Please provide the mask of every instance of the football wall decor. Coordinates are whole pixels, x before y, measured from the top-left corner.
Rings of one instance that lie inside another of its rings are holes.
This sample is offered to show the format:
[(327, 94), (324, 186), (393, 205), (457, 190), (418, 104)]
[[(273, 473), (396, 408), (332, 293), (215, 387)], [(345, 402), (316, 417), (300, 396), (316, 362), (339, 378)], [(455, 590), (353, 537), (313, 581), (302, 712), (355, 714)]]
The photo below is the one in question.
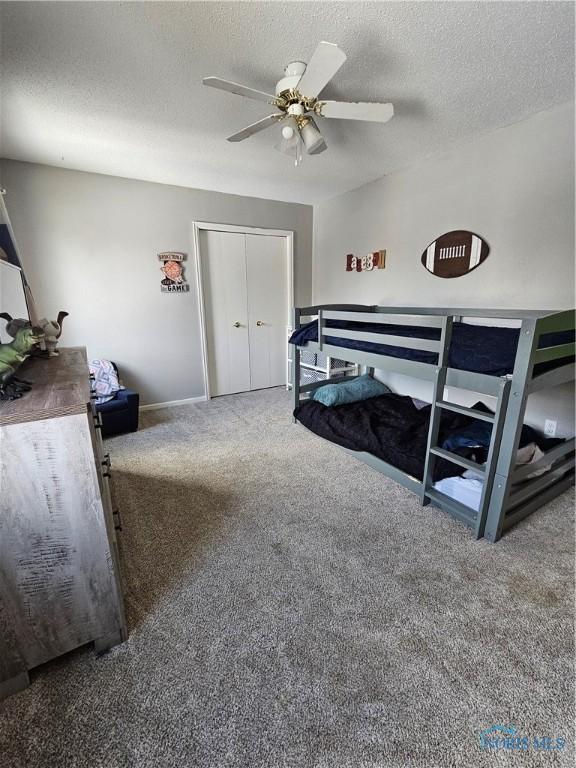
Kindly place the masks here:
[(489, 246), (483, 238), (471, 232), (464, 230), (456, 230), (442, 235), (432, 242), (422, 254), (421, 261), (425, 268), (434, 275), (445, 278), (460, 277), (470, 272), (480, 265), (487, 257), (489, 253)]

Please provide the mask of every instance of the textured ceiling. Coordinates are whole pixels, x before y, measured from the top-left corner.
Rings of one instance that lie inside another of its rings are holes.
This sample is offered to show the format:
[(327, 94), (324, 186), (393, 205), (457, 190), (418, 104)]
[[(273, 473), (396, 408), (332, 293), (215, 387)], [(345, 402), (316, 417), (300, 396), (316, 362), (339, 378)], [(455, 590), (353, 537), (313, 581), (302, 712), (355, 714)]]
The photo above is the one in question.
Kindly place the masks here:
[[(2, 33), (2, 116), (0, 153), (6, 157), (161, 182), (276, 199), (311, 203), (326, 199), (481, 134), (574, 97), (574, 5), (567, 2), (359, 2), (105, 3), (1, 2)], [(322, 95), (342, 100), (393, 101), (397, 115), (386, 125), (323, 120), (321, 124), (329, 149), (322, 155), (305, 158), (302, 167), (294, 168), (290, 159), (274, 150), (280, 128), (276, 126), (240, 144), (229, 144), (224, 137), (269, 113), (267, 105), (201, 86), (202, 76), (215, 75), (271, 92), (289, 60), (307, 60), (320, 40), (336, 42), (349, 58)]]

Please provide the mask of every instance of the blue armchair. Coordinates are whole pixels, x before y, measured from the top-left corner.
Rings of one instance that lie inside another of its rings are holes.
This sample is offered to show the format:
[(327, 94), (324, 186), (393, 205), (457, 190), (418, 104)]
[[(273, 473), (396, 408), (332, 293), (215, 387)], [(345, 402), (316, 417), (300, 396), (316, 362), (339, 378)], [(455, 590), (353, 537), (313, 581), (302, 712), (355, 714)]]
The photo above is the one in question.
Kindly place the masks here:
[[(95, 405), (96, 411), (101, 414), (102, 424), (101, 432), (103, 437), (108, 437), (127, 432), (134, 432), (138, 430), (139, 407), (139, 393), (127, 388), (118, 391), (114, 398), (104, 403)], [(117, 365), (113, 363), (114, 367), (118, 373)]]

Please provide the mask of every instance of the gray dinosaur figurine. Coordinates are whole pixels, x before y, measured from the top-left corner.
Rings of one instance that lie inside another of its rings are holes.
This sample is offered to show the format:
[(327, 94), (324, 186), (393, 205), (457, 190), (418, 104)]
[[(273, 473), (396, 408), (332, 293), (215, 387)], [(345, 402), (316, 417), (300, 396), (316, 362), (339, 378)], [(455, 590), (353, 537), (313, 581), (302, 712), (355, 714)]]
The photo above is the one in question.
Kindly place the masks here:
[(62, 325), (65, 318), (69, 313), (64, 311), (60, 311), (56, 320), (54, 322), (44, 318), (38, 321), (38, 326), (44, 331), (44, 339), (40, 347), (47, 352), (50, 357), (56, 356), (59, 354), (56, 348), (57, 344), (62, 332)]
[(30, 383), (16, 378), (14, 374), (19, 367), (30, 354), (32, 349), (43, 337), (42, 331), (29, 325), (18, 328), (13, 341), (8, 344), (0, 344), (0, 400), (11, 400), (21, 397), (24, 392), (30, 390)]
[[(40, 320), (37, 325), (42, 334), (42, 341), (40, 346), (34, 347), (30, 354), (36, 357), (53, 357), (59, 354), (56, 350), (57, 343), (62, 333), (63, 320), (70, 314), (65, 311), (59, 311), (56, 321), (50, 321), (46, 319)], [(18, 318), (13, 318), (9, 313), (1, 312), (0, 317), (6, 321), (5, 331), (11, 338), (15, 338), (17, 332), (20, 328), (31, 326), (30, 319)]]
[(30, 325), (30, 321), (28, 319), (20, 318), (14, 318), (9, 314), (5, 312), (0, 313), (0, 318), (4, 319), (7, 323), (5, 328), (6, 332), (11, 338), (15, 338), (17, 332), (20, 328), (25, 327)]

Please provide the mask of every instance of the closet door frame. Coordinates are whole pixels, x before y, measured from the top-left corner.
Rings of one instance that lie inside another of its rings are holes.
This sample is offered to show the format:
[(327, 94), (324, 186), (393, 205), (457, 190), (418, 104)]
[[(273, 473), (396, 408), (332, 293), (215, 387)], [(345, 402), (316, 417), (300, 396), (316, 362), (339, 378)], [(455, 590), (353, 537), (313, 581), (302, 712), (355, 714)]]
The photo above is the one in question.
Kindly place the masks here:
[(205, 230), (210, 231), (235, 233), (247, 235), (264, 235), (284, 238), (287, 284), (285, 311), (285, 320), (286, 328), (290, 327), (292, 309), (294, 305), (294, 232), (289, 230), (272, 229), (247, 226), (193, 221), (193, 238), (197, 283), (201, 344), (203, 373), (205, 388), (205, 396), (207, 400), (211, 399), (206, 326), (206, 299), (204, 295), (204, 288), (200, 242), (200, 231)]

